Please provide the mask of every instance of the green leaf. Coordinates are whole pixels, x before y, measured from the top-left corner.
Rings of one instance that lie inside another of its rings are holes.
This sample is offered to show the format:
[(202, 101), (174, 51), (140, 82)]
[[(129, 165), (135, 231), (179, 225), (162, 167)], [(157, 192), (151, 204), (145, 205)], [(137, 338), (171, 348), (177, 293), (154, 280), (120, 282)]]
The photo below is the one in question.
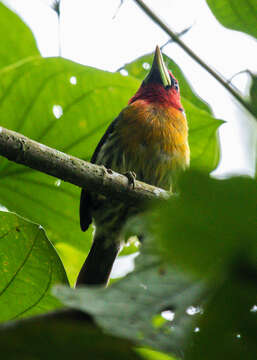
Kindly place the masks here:
[[(95, 321), (106, 331), (114, 335), (129, 339), (143, 346), (149, 346), (155, 349), (180, 356), (183, 349), (184, 331), (192, 320), (185, 310), (192, 304), (198, 304), (202, 291), (202, 286), (198, 284), (193, 284), (187, 277), (161, 262), (155, 251), (150, 248), (146, 251), (149, 238), (146, 238), (142, 247), (143, 251), (136, 260), (136, 270), (107, 288), (87, 287), (72, 289), (62, 286), (56, 286), (53, 290), (55, 295), (66, 305), (93, 315)], [(170, 320), (166, 319), (169, 314), (171, 316)], [(163, 321), (157, 321), (158, 316)], [(171, 318), (175, 315), (174, 320)]]
[(257, 344), (256, 340), (257, 328), (257, 313), (253, 310), (256, 302), (257, 268), (254, 268), (241, 256), (226, 275), (225, 280), (215, 287), (211, 297), (205, 309), (203, 315), (196, 324), (198, 331), (189, 337), (188, 343), (194, 343), (194, 346), (188, 346), (185, 352), (185, 360), (195, 360), (208, 358), (208, 360), (226, 359), (241, 360), (255, 360), (257, 352)]
[(36, 42), (31, 31), (16, 14), (0, 3), (0, 16), (1, 20), (0, 29), (0, 41), (1, 45), (0, 50), (0, 68), (15, 63), (28, 57), (36, 56), (40, 55), (40, 54), (37, 48)]
[[(12, 69), (3, 69), (1, 73), (0, 102), (0, 109), (1, 125), (21, 133), (33, 139), (73, 155), (89, 160), (100, 138), (109, 124), (118, 114), (138, 87), (139, 83), (136, 79), (123, 77), (119, 74), (114, 74), (84, 66), (59, 58), (36, 58)], [(8, 208), (42, 225), (46, 230), (48, 237), (54, 244), (65, 243), (76, 248), (79, 258), (72, 264), (78, 274), (90, 245), (91, 231), (84, 234), (80, 231), (78, 210), (80, 189), (54, 178), (10, 162), (1, 157), (0, 168), (1, 173), (0, 186), (0, 203)], [(63, 256), (67, 268), (74, 259)], [(68, 274), (71, 281), (74, 281), (74, 272)]]
[(206, 112), (198, 108), (187, 100), (184, 100), (184, 104), (187, 114), (189, 129), (190, 162), (190, 168), (199, 170), (207, 172), (210, 172), (215, 169), (218, 164), (220, 151), (219, 147), (219, 143), (217, 131), (218, 127), (224, 122), (221, 120), (215, 119)]
[(13, 322), (8, 326), (0, 326), (0, 346), (6, 360), (13, 360), (18, 358), (22, 360), (30, 360), (34, 359), (41, 360), (57, 360), (55, 359), (69, 360), (75, 357), (79, 359), (114, 360), (139, 360), (143, 358), (133, 350), (133, 344), (127, 341), (111, 336), (105, 334), (95, 327), (86, 325), (84, 322), (67, 319), (54, 319), (50, 317), (42, 317), (28, 321)]
[(181, 192), (180, 196), (172, 198), (157, 208), (149, 217), (149, 226), (161, 245), (160, 249), (166, 259), (183, 271), (202, 277), (221, 271), (226, 272), (227, 265), (236, 257), (244, 254), (253, 260), (257, 254), (256, 237), (256, 216), (257, 190), (255, 180), (248, 178), (233, 178), (225, 180), (212, 179), (198, 172), (192, 172), (184, 175), (181, 184)]
[(0, 212), (0, 252), (1, 256), (0, 267), (1, 278), (0, 295), (0, 321), (5, 321), (22, 317), (35, 315), (61, 307), (60, 302), (53, 297), (50, 290), (53, 284), (63, 283), (67, 284), (67, 278), (62, 264), (54, 248), (47, 238), (43, 229), (36, 224), (29, 222), (22, 218), (14, 214), (5, 212)]
[[(222, 120), (218, 120), (213, 117), (209, 105), (207, 104), (195, 94), (191, 87), (191, 86), (176, 63), (164, 54), (164, 59), (167, 66), (173, 73), (179, 82), (182, 101), (187, 117), (189, 128), (189, 141), (191, 156), (191, 168), (203, 170), (210, 173), (217, 165), (219, 160), (219, 144), (217, 136), (217, 129), (223, 122)], [(142, 81), (145, 77), (153, 60), (153, 53), (139, 58), (124, 67), (130, 76), (133, 76)]]
[(129, 239), (124, 245), (120, 254), (120, 256), (124, 256), (132, 254), (138, 252), (139, 250), (140, 243), (137, 237), (135, 236), (131, 236)]
[(217, 19), (222, 25), (231, 29), (244, 32), (257, 38), (257, 4), (255, 0), (206, 0), (210, 8), (214, 15)]

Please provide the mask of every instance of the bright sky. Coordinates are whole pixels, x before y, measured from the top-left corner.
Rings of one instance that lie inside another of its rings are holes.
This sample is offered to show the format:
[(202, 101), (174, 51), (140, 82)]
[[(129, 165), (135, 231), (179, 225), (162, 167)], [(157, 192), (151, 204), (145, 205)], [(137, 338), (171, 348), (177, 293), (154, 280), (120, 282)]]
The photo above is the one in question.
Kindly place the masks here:
[[(132, 0), (125, 0), (118, 12), (120, 0), (61, 0), (61, 34), (62, 56), (77, 62), (106, 70), (113, 71), (140, 56), (153, 51), (157, 43), (161, 45), (168, 40), (167, 35), (145, 15)], [(223, 28), (215, 19), (206, 4), (205, 0), (145, 0), (166, 22), (174, 30), (178, 32), (193, 24), (192, 28), (182, 39), (205, 61), (210, 64), (228, 79), (236, 73), (246, 69), (257, 72), (257, 49), (255, 40), (248, 35)], [(253, 148), (256, 148), (256, 125), (244, 110), (238, 108), (228, 93), (204, 70), (198, 65), (181, 49), (174, 43), (165, 47), (164, 52), (175, 60), (191, 83), (198, 94), (212, 106), (215, 116), (229, 122), (220, 129), (220, 136), (222, 148), (222, 162), (214, 174), (221, 175), (233, 173), (253, 174), (254, 164)], [(52, 0), (6, 0), (20, 15), (33, 31), (38, 43), (39, 48), (43, 56), (58, 56), (58, 23), (56, 14), (48, 5)], [(242, 74), (233, 79), (233, 84), (245, 92), (249, 84), (247, 75)]]

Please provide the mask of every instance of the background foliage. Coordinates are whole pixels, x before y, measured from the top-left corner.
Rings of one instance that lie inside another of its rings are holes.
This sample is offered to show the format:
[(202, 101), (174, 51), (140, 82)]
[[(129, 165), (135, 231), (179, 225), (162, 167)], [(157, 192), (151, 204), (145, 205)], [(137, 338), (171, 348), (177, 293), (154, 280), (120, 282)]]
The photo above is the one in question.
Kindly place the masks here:
[[(192, 173), (186, 174), (181, 184), (181, 196), (171, 200), (162, 206), (156, 204), (144, 217), (136, 219), (130, 225), (130, 232), (141, 230), (147, 235), (133, 272), (107, 289), (88, 289), (74, 290), (67, 287), (68, 281), (73, 284), (90, 246), (91, 230), (84, 234), (79, 231), (78, 214), (79, 189), (73, 186), (1, 158), (0, 201), (3, 208), (16, 213), (0, 212), (0, 236), (1, 272), (0, 305), (2, 322), (44, 313), (58, 309), (64, 305), (89, 313), (94, 320), (94, 324), (68, 319), (36, 317), (25, 321), (13, 321), (0, 327), (0, 345), (11, 360), (19, 350), (20, 358), (55, 358), (60, 355), (69, 359), (75, 347), (77, 355), (88, 352), (89, 358), (170, 359), (171, 354), (188, 359), (209, 358), (253, 359), (257, 351), (254, 336), (256, 332), (256, 233), (254, 220), (256, 216), (256, 185), (253, 180), (240, 178), (224, 180), (209, 179), (208, 173), (216, 168), (219, 158), (219, 149), (216, 131), (223, 121), (215, 119), (209, 106), (196, 95), (179, 67), (169, 58), (165, 57), (166, 62), (180, 83), (182, 99), (189, 122)], [(0, 107), (1, 125), (21, 133), (40, 142), (89, 161), (93, 150), (107, 126), (118, 114), (138, 88), (152, 60), (152, 54), (148, 54), (123, 67), (129, 74), (111, 73), (84, 66), (59, 58), (41, 58), (31, 31), (13, 12), (0, 3), (1, 32), (0, 81)], [(217, 18), (224, 25), (256, 36), (257, 20), (249, 9), (257, 6), (253, 1), (215, 1), (207, 0), (208, 4)], [(250, 95), (253, 106), (257, 95), (254, 76)], [(55, 298), (51, 293), (52, 284), (64, 284), (54, 288)], [(136, 251), (134, 247), (127, 251)]]

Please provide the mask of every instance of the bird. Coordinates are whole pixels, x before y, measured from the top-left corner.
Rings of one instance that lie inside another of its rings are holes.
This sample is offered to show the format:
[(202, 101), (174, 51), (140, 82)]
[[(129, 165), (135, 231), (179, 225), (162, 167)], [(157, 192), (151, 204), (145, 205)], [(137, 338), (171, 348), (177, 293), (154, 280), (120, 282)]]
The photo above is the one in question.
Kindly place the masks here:
[[(188, 141), (188, 126), (185, 113), (181, 104), (180, 91), (177, 80), (165, 64), (159, 46), (157, 46), (151, 68), (138, 90), (130, 100), (126, 106), (109, 126), (97, 146), (90, 161), (93, 163), (123, 174), (131, 174), (139, 180), (164, 189), (173, 192), (176, 185), (179, 174), (189, 166), (190, 158), (190, 151)], [(80, 225), (82, 231), (86, 231), (93, 220), (95, 228), (92, 246), (77, 279), (76, 286), (87, 285), (100, 285), (107, 286), (114, 261), (123, 245), (122, 230), (129, 217), (136, 212), (124, 203), (116, 201), (99, 194), (91, 192), (82, 188), (80, 200)]]

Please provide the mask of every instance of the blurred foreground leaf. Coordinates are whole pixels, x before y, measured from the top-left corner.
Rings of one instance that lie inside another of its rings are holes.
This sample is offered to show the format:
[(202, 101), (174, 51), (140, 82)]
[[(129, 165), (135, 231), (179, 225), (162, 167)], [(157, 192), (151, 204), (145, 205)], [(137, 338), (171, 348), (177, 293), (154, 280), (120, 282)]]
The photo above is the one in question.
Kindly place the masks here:
[(257, 189), (255, 180), (248, 178), (233, 178), (225, 180), (219, 180), (211, 178), (198, 172), (188, 172), (182, 179), (180, 196), (171, 198), (169, 201), (165, 202), (152, 213), (149, 218), (149, 227), (163, 246), (163, 256), (170, 262), (190, 274), (195, 274), (201, 278), (207, 277), (213, 272), (224, 271), (229, 264), (240, 254), (248, 257), (254, 261), (257, 255), (256, 229), (257, 207)]
[(242, 255), (233, 265), (227, 273), (224, 281), (213, 289), (212, 296), (205, 309), (204, 314), (196, 323), (198, 332), (191, 334), (188, 344), (194, 343), (194, 346), (188, 346), (185, 355), (185, 360), (196, 360), (208, 357), (208, 360), (226, 359), (241, 360), (255, 360), (257, 352), (257, 344), (256, 340), (257, 328), (257, 296), (257, 266), (253, 267)]
[(193, 304), (198, 306), (203, 288), (198, 284), (193, 284), (187, 277), (175, 271), (169, 266), (162, 264), (156, 253), (149, 249), (142, 252), (136, 260), (136, 270), (106, 289), (102, 288), (85, 287), (73, 290), (59, 285), (54, 288), (54, 294), (69, 307), (81, 310), (92, 315), (98, 324), (106, 331), (117, 336), (124, 337), (144, 346), (149, 346), (155, 349), (180, 356), (182, 352), (185, 332), (191, 321), (191, 317), (186, 313), (186, 309)]
[(256, 0), (206, 0), (208, 4), (214, 15), (217, 19), (222, 25), (231, 29), (241, 31), (253, 36), (257, 39), (257, 4)]
[(54, 248), (48, 240), (43, 229), (36, 224), (29, 222), (14, 214), (5, 212), (0, 212), (0, 252), (1, 256), (0, 267), (1, 278), (0, 293), (0, 321), (5, 321), (21, 317), (35, 315), (61, 307), (61, 303), (51, 294), (51, 287), (55, 284), (62, 283), (67, 284), (67, 278), (62, 264)]
[(29, 321), (22, 321), (0, 326), (0, 346), (6, 360), (13, 360), (18, 358), (22, 360), (47, 360), (57, 360), (55, 359), (69, 360), (75, 357), (79, 359), (112, 360), (139, 360), (143, 358), (133, 350), (133, 344), (127, 341), (104, 334), (99, 329), (86, 325), (84, 322), (67, 319), (55, 319), (41, 317), (35, 318)]

